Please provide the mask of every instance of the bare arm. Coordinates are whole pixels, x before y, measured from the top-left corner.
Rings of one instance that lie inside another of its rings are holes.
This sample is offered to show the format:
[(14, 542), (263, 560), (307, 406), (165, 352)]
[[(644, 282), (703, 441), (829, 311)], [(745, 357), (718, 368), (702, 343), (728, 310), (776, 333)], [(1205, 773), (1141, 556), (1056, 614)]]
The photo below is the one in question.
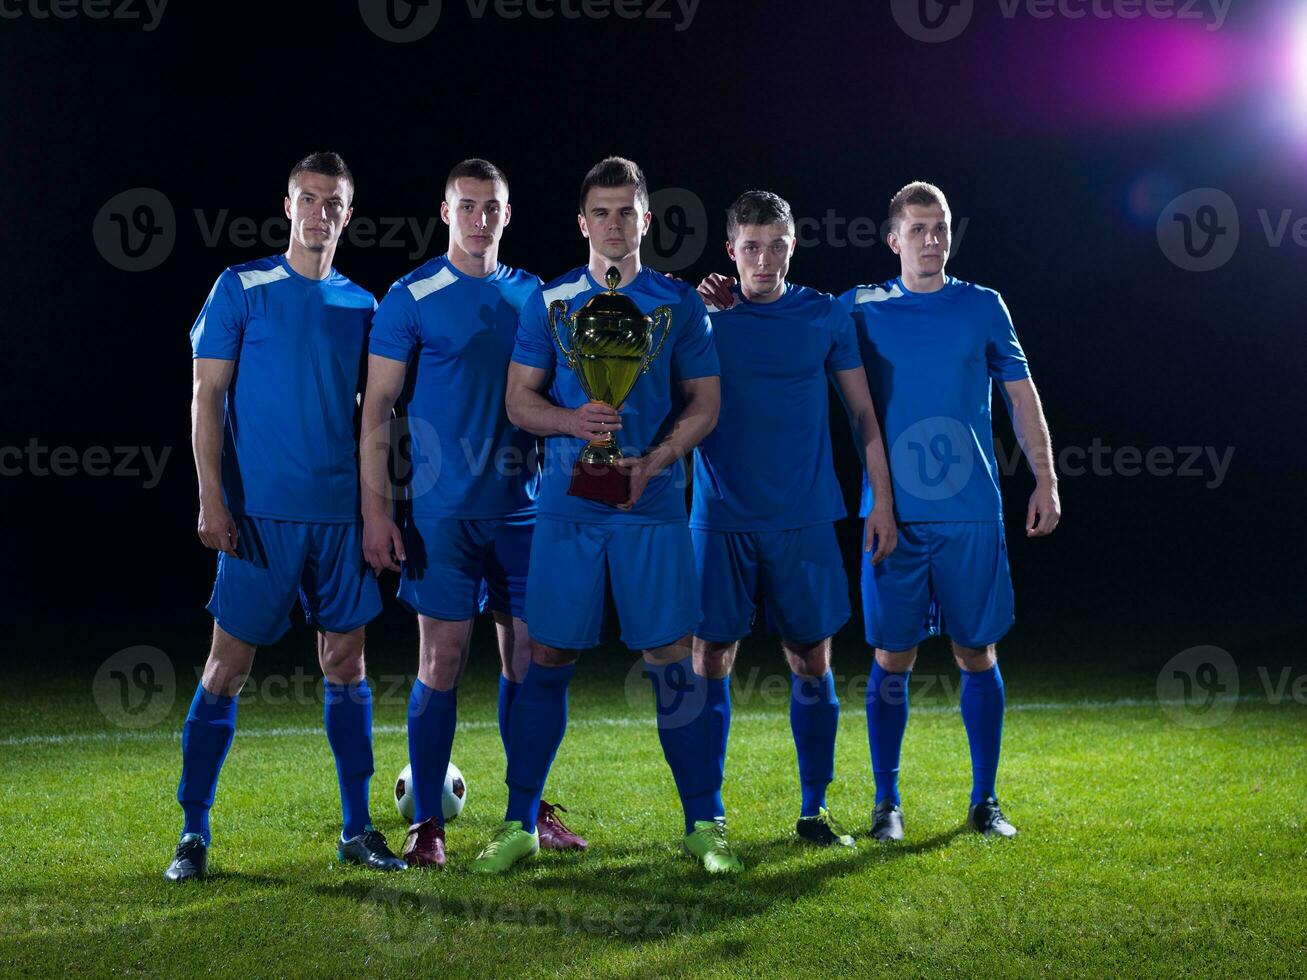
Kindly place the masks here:
[(377, 575), (383, 570), (400, 571), (398, 562), (405, 559), (402, 537), (392, 518), (393, 495), (389, 472), (391, 422), (394, 406), (403, 387), (408, 367), (403, 361), (369, 354), (366, 389), (363, 403), (359, 454), (361, 506), (364, 523), (364, 557)]
[(1059, 523), (1061, 514), (1057, 475), (1054, 467), (1050, 435), (1039, 394), (1031, 379), (1004, 382), (1004, 387), (1010, 402), (1014, 431), (1036, 480), (1036, 488), (1030, 499), (1026, 522), (1026, 534), (1031, 537), (1044, 536), (1051, 533)]
[(192, 430), (192, 448), (196, 466), (199, 495), (198, 535), (205, 546), (235, 556), (238, 530), (223, 499), (221, 477), (221, 460), (224, 441), (224, 420), (225, 398), (234, 376), (236, 361), (211, 358), (194, 358), (193, 363), (193, 378), (191, 412)]
[(873, 512), (867, 518), (864, 537), (864, 551), (873, 551), (872, 564), (878, 564), (895, 549), (897, 541), (897, 527), (894, 515), (893, 491), (881, 431), (869, 389), (864, 368), (860, 366), (835, 373), (834, 379), (856, 435), (863, 449), (864, 463), (874, 498)]
[(553, 404), (543, 393), (550, 377), (545, 369), (533, 367), (510, 361), (508, 372), (505, 405), (509, 420), (519, 428), (534, 435), (545, 437), (565, 435), (590, 441), (602, 439), (607, 433), (621, 430), (620, 415), (610, 406), (593, 401), (576, 409), (568, 409)]
[(651, 478), (685, 456), (716, 427), (720, 406), (720, 380), (716, 375), (688, 380), (681, 383), (681, 391), (685, 400), (684, 408), (674, 421), (671, 430), (665, 438), (641, 457), (622, 459), (618, 464), (630, 476), (630, 498), (620, 508), (629, 510), (635, 506)]

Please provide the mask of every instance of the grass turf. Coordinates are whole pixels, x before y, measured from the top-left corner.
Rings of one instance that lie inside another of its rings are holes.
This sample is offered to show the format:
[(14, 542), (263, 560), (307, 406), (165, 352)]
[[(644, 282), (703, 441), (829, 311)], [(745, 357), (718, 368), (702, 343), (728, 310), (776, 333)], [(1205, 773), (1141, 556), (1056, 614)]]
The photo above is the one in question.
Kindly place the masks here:
[[(1156, 671), (1051, 674), (1015, 659), (1007, 665), (1009, 704), (999, 791), (1020, 838), (991, 842), (961, 831), (970, 781), (967, 748), (945, 650), (928, 645), (916, 673), (902, 780), (908, 837), (902, 845), (878, 846), (864, 837), (873, 800), (860, 685), (846, 675), (866, 658), (854, 636), (839, 645), (836, 659), (844, 710), (830, 807), (860, 838), (855, 853), (802, 847), (792, 834), (799, 794), (785, 706), (789, 689), (771, 641), (754, 641), (741, 656), (725, 793), (732, 837), (749, 868), (740, 879), (710, 880), (678, 849), (682, 820), (652, 722), (652, 698), (627, 654), (586, 654), (572, 686), (572, 721), (545, 795), (568, 806), (570, 824), (592, 842), (585, 855), (545, 854), (509, 876), (485, 880), (466, 867), (499, 823), (505, 798), (502, 751), (495, 719), (494, 656), (479, 643), (459, 697), (461, 725), (453, 754), (470, 786), (466, 811), (448, 830), (449, 869), (384, 876), (335, 863), (339, 803), (316, 690), (274, 680), (292, 673), (308, 637), (297, 631), (260, 660), (219, 787), (208, 882), (176, 887), (160, 879), (181, 823), (175, 800), (181, 724), (202, 653), (177, 661), (176, 692), (162, 720), (136, 729), (108, 723), (94, 663), (51, 677), (34, 663), (9, 679), (0, 702), (0, 971), (9, 976), (65, 973), (197, 975), (581, 974), (606, 976), (779, 974), (1034, 975), (1300, 975), (1307, 967), (1307, 709), (1300, 698), (1245, 697), (1220, 726), (1188, 728), (1156, 701)], [(407, 757), (403, 723), (408, 644), (373, 642), (370, 672), (377, 682), (373, 817), (397, 850), (404, 832), (388, 790)]]

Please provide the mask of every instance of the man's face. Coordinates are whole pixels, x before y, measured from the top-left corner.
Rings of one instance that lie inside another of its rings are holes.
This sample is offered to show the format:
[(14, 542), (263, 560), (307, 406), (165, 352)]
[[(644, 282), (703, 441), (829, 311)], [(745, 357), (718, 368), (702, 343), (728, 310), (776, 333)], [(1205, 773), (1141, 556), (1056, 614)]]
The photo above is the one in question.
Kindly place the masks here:
[(589, 240), (592, 250), (610, 261), (617, 262), (638, 253), (641, 241), (649, 229), (652, 217), (645, 202), (638, 196), (634, 184), (614, 188), (592, 188), (587, 194), (584, 213), (579, 216), (579, 223), (583, 236)]
[(949, 215), (938, 205), (909, 205), (887, 238), (889, 246), (901, 259), (903, 272), (922, 278), (941, 275), (948, 257), (950, 248)]
[(748, 299), (770, 299), (782, 289), (796, 244), (794, 232), (786, 223), (761, 225), (743, 225), (738, 228), (733, 241), (727, 243), (727, 253), (735, 262), (742, 290)]
[(309, 251), (320, 252), (334, 247), (352, 215), (352, 188), (345, 179), (302, 170), (297, 176), (284, 203), (286, 216), (290, 221), (292, 239)]
[(504, 228), (510, 222), (511, 210), (508, 201), (508, 188), (501, 182), (460, 176), (454, 183), (441, 207), (441, 216), (450, 229), (451, 246), (456, 245), (468, 254), (477, 258), (483, 257), (499, 243)]

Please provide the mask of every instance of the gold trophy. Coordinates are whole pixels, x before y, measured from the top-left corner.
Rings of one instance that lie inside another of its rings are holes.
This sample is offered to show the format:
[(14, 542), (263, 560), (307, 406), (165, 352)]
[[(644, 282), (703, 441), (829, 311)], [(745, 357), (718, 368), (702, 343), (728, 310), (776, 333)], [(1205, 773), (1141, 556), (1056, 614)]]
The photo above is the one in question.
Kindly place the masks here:
[[(549, 322), (560, 351), (590, 400), (606, 404), (619, 411), (641, 374), (647, 372), (669, 336), (673, 317), (671, 307), (659, 306), (650, 316), (641, 312), (630, 297), (617, 292), (621, 272), (612, 266), (605, 275), (607, 290), (592, 296), (579, 311), (568, 317), (566, 300), (554, 300), (548, 309)], [(629, 477), (614, 465), (623, 457), (612, 432), (585, 445), (573, 469), (569, 494), (614, 505), (624, 503), (629, 497)], [(651, 349), (659, 320), (664, 328), (656, 348)]]

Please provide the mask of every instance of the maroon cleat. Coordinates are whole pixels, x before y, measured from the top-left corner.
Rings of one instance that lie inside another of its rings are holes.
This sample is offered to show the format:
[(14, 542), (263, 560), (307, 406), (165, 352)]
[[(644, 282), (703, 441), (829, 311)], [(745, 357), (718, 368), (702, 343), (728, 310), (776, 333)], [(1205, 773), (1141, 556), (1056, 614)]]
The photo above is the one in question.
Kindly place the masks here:
[(425, 867), (434, 866), (441, 870), (446, 864), (444, 827), (438, 825), (433, 817), (423, 821), (410, 826), (403, 847), (403, 858), (410, 867)]
[(588, 846), (588, 842), (568, 828), (557, 815), (557, 811), (567, 812), (566, 808), (560, 805), (552, 804), (542, 800), (538, 811), (537, 826), (540, 848), (544, 849), (564, 851), (569, 850), (585, 850)]

